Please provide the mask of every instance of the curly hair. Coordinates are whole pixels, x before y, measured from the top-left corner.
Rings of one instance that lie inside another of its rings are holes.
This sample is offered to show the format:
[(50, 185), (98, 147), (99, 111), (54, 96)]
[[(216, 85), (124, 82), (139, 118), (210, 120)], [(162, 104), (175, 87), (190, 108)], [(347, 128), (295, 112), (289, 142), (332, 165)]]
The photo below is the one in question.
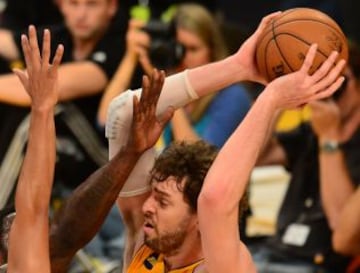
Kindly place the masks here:
[[(185, 202), (188, 203), (192, 211), (197, 213), (197, 200), (201, 190), (205, 177), (215, 158), (218, 152), (218, 148), (202, 140), (199, 140), (195, 142), (187, 142), (183, 141), (179, 142), (174, 142), (167, 147), (159, 156), (156, 160), (150, 175), (151, 181), (162, 182), (171, 176), (175, 178), (179, 191), (183, 192), (183, 197)], [(240, 202), (239, 217), (240, 219), (243, 212), (247, 207), (248, 197), (247, 190)], [(185, 183), (183, 186), (182, 182), (185, 177)]]
[[(208, 144), (204, 141), (200, 140), (195, 142), (187, 142), (183, 141), (179, 142), (174, 142), (167, 147), (159, 156), (156, 160), (152, 170), (151, 171), (151, 181), (161, 182), (164, 181), (171, 176), (175, 177), (177, 184), (179, 190), (183, 192), (184, 196), (184, 201), (188, 203), (193, 211), (197, 212), (197, 199), (201, 190), (202, 185), (206, 175), (217, 154), (217, 147)], [(181, 183), (185, 177), (186, 179), (185, 185), (181, 187)]]
[(0, 210), (0, 256), (1, 254), (6, 261), (7, 257), (7, 242), (5, 242), (5, 237), (7, 237), (9, 232), (9, 226), (5, 225), (6, 220), (5, 220), (8, 216), (13, 214), (15, 212), (15, 208), (13, 204), (11, 204), (7, 206)]

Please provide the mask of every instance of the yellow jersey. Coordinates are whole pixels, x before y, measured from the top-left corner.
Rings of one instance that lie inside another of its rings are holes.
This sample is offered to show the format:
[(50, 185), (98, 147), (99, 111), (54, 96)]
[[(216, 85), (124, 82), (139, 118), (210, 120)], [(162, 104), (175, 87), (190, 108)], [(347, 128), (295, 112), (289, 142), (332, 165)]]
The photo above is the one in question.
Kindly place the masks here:
[[(163, 259), (163, 255), (155, 253), (153, 250), (145, 245), (143, 245), (137, 252), (127, 270), (127, 273), (165, 273), (165, 267)], [(202, 258), (201, 260), (185, 267), (168, 271), (168, 273), (193, 273), (196, 267), (205, 261)]]

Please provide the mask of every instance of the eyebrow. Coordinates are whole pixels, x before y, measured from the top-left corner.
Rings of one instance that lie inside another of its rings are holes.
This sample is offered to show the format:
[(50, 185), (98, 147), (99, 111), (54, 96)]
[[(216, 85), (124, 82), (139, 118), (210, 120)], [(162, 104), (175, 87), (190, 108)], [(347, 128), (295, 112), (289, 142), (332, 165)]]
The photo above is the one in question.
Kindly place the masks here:
[(158, 187), (153, 187), (153, 190), (157, 193), (159, 194), (167, 197), (170, 198), (170, 194), (157, 188)]

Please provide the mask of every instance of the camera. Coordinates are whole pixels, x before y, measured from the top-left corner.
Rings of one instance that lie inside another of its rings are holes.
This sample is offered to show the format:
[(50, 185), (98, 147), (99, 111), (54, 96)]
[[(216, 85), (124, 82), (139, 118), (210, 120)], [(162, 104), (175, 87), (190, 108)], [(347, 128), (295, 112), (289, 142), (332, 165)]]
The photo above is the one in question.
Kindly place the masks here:
[(155, 19), (151, 19), (142, 29), (149, 34), (151, 38), (151, 42), (148, 51), (149, 57), (151, 61), (154, 66), (160, 69), (166, 69), (173, 68), (179, 65), (185, 54), (185, 50), (184, 46), (179, 43), (176, 39), (176, 27), (173, 21), (166, 23)]

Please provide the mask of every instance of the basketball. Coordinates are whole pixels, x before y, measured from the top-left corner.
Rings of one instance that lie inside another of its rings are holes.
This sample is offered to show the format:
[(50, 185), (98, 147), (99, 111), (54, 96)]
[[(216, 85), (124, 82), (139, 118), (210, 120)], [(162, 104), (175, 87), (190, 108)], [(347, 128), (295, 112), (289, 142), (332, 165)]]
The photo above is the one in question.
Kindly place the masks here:
[(256, 61), (258, 69), (265, 78), (270, 81), (280, 76), (299, 70), (302, 65), (309, 48), (313, 43), (317, 43), (318, 47), (316, 55), (309, 73), (311, 74), (315, 72), (334, 50), (339, 52), (338, 60), (343, 59), (348, 60), (348, 46), (346, 37), (340, 27), (331, 17), (320, 11), (310, 8), (293, 8), (285, 11), (273, 20), (259, 39), (256, 50)]

